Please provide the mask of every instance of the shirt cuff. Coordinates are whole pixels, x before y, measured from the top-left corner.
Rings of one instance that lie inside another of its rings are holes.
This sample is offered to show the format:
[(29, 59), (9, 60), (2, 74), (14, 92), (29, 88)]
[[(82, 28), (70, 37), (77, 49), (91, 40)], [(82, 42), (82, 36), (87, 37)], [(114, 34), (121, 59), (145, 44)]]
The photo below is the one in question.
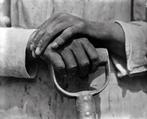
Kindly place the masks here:
[(32, 66), (32, 69), (28, 69), (26, 66), (26, 49), (28, 41), (30, 36), (35, 30), (31, 30), (18, 28), (0, 28), (0, 76), (14, 77), (21, 78), (33, 78), (36, 76), (37, 70), (37, 66), (34, 61), (29, 67)]
[[(147, 32), (146, 34), (147, 28), (147, 23), (139, 21), (137, 22), (133, 22), (127, 23), (120, 21), (115, 21), (115, 23), (119, 24), (122, 28), (124, 32), (125, 36), (125, 44), (126, 60), (128, 60), (123, 62), (123, 63), (119, 61), (120, 60), (112, 56), (112, 60), (114, 64), (118, 70), (117, 76), (118, 75), (120, 77), (127, 75), (132, 75), (137, 74), (142, 72), (147, 71), (147, 38)], [(123, 64), (125, 62), (128, 64)]]

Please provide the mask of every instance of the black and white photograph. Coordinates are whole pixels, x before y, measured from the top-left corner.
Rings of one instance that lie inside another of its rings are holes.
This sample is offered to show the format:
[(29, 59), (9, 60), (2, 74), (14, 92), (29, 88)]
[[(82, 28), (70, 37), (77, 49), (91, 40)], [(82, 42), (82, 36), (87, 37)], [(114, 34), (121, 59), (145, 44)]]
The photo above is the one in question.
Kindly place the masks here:
[(147, 0), (0, 0), (0, 119), (147, 119)]

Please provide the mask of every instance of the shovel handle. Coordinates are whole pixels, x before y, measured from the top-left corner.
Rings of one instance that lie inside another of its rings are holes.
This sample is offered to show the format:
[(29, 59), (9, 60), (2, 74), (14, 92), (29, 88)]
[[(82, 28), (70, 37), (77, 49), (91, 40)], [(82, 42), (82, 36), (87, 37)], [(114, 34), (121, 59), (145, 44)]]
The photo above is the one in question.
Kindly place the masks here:
[(93, 96), (90, 94), (84, 94), (86, 95), (81, 95), (77, 97), (76, 104), (78, 115), (78, 119), (97, 119), (97, 115), (96, 111), (95, 102)]

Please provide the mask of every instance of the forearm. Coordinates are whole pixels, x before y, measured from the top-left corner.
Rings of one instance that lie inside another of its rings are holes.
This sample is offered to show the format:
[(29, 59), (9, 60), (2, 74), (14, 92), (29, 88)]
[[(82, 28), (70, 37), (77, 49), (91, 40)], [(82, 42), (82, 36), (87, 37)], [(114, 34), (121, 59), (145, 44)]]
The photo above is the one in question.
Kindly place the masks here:
[(118, 23), (108, 22), (89, 22), (88, 24), (88, 28), (87, 32), (88, 34), (91, 38), (90, 37), (90, 42), (96, 47), (100, 47), (108, 49), (108, 50), (110, 53), (122, 58), (125, 58), (125, 36), (123, 30), (120, 25), (116, 24)]
[(146, 32), (147, 30), (147, 24), (144, 22), (139, 21), (127, 23), (119, 21), (114, 22), (116, 23), (112, 23), (104, 22), (106, 23), (94, 22), (89, 22), (87, 29), (87, 34), (90, 36), (92, 36), (90, 40), (92, 44), (96, 47), (100, 47), (107, 48), (110, 56), (111, 56), (112, 59), (114, 64), (120, 73), (118, 73), (118, 76), (123, 76), (132, 74), (137, 73), (144, 72), (142, 71), (147, 71), (146, 65), (147, 65), (146, 55), (147, 53), (147, 44), (146, 46), (147, 38)]

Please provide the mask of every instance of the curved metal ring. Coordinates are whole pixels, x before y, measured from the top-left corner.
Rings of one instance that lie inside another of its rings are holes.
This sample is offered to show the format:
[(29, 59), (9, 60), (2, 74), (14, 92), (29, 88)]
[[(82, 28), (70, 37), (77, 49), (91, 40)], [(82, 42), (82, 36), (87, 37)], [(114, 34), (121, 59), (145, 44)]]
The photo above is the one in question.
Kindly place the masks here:
[(110, 64), (110, 61), (108, 60), (105, 65), (106, 80), (105, 84), (98, 90), (86, 91), (80, 91), (75, 93), (69, 92), (65, 90), (62, 88), (61, 87), (58, 83), (56, 79), (53, 67), (51, 65), (51, 71), (53, 78), (54, 83), (57, 89), (64, 94), (71, 97), (77, 97), (82, 94), (89, 94), (94, 95), (98, 93), (99, 93), (105, 89), (108, 84), (110, 79), (109, 74), (110, 76), (110, 66), (109, 68)]

